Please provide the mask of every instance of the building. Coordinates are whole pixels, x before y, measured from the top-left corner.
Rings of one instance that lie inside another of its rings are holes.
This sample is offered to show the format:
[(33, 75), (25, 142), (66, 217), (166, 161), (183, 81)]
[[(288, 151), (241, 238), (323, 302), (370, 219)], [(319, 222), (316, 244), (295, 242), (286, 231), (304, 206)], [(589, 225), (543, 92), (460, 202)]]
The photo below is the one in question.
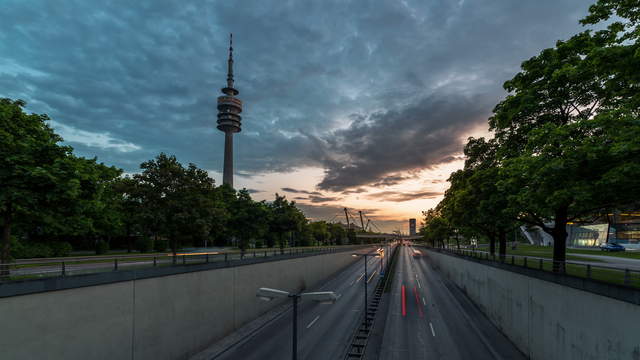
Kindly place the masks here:
[(225, 133), (224, 161), (223, 174), (223, 184), (227, 184), (233, 187), (233, 134), (241, 131), (241, 116), (239, 115), (242, 111), (242, 101), (236, 97), (240, 92), (234, 88), (233, 67), (233, 58), (232, 35), (230, 35), (230, 42), (228, 64), (227, 87), (220, 89), (224, 95), (217, 97), (217, 129)]
[(409, 220), (409, 234), (410, 236), (414, 236), (417, 234), (416, 231), (416, 219), (414, 218), (410, 219)]
[[(617, 243), (629, 249), (640, 249), (640, 212), (627, 212), (623, 213), (617, 212), (600, 218), (596, 219), (591, 223), (568, 223), (566, 227), (567, 235), (567, 246), (572, 247), (597, 247), (608, 242), (613, 243)], [(538, 226), (520, 226), (522, 233), (530, 243), (538, 245), (550, 246), (554, 243), (552, 236), (545, 232)], [(553, 223), (549, 223), (548, 226), (553, 226)]]

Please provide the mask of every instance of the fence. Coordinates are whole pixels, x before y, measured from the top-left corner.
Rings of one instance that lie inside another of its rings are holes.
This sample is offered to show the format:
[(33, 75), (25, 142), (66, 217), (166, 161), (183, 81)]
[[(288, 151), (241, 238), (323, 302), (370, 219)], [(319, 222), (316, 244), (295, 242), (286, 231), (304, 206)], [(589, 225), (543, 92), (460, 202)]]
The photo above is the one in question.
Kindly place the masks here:
[(640, 271), (633, 269), (595, 264), (586, 262), (567, 261), (563, 262), (555, 262), (551, 259), (536, 257), (513, 255), (501, 257), (481, 251), (462, 249), (448, 249), (439, 251), (452, 253), (460, 256), (502, 263), (532, 269), (549, 272), (554, 272), (554, 264), (557, 273), (610, 283), (636, 288), (640, 288)]
[(319, 247), (272, 249), (253, 249), (242, 252), (210, 252), (170, 254), (136, 255), (68, 258), (54, 259), (37, 259), (19, 260), (10, 264), (0, 264), (9, 270), (9, 276), (0, 277), (0, 282), (4, 282), (49, 277), (63, 277), (73, 275), (124, 270), (135, 270), (145, 268), (200, 264), (258, 258), (319, 254), (346, 250), (355, 246), (345, 246), (343, 247)]

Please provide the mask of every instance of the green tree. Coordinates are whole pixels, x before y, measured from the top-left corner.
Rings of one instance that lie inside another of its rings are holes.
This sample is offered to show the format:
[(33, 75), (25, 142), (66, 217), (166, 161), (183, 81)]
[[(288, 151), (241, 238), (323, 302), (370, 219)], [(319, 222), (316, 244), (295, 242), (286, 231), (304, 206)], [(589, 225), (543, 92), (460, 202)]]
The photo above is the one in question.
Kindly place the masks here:
[(138, 191), (143, 209), (141, 214), (147, 227), (156, 234), (169, 239), (174, 257), (182, 241), (200, 239), (209, 235), (212, 228), (212, 221), (216, 204), (213, 192), (215, 191), (214, 181), (207, 175), (206, 171), (199, 169), (191, 163), (186, 169), (178, 162), (175, 156), (170, 156), (162, 153), (154, 159), (141, 164), (142, 173), (133, 175), (134, 180), (138, 182)]
[[(0, 184), (0, 219), (2, 223), (2, 245), (0, 249), (0, 265), (10, 262), (12, 228), (16, 218), (36, 214), (42, 214), (61, 206), (60, 198), (72, 198), (80, 192), (78, 179), (73, 179), (73, 167), (68, 158), (71, 153), (71, 147), (58, 145), (62, 140), (46, 123), (49, 119), (46, 115), (26, 114), (23, 110), (25, 103), (20, 100), (0, 99)], [(8, 269), (1, 265), (0, 275), (8, 275)]]
[(299, 232), (302, 230), (302, 226), (306, 223), (306, 219), (303, 213), (295, 207), (295, 202), (290, 202), (286, 200), (286, 197), (280, 196), (276, 193), (274, 201), (270, 204), (271, 214), (271, 218), (269, 224), (269, 230), (278, 236), (281, 251), (283, 251), (286, 242), (284, 234), (295, 231)]
[(269, 212), (269, 207), (263, 202), (257, 202), (252, 200), (248, 191), (244, 189), (237, 192), (237, 197), (233, 203), (231, 216), (228, 224), (232, 231), (239, 239), (238, 246), (243, 253), (246, 249), (251, 239), (258, 239), (264, 236), (268, 230)]
[(499, 255), (503, 260), (506, 255), (506, 234), (517, 225), (515, 221), (516, 215), (511, 212), (508, 206), (507, 194), (497, 185), (501, 179), (496, 155), (497, 145), (494, 140), (476, 139), (470, 138), (464, 150), (466, 157), (464, 169), (453, 173), (449, 179), (451, 186), (445, 193), (444, 199), (438, 204), (438, 209), (447, 222), (457, 230), (456, 240), (461, 232), (468, 235), (481, 235), (487, 237), (490, 243), (490, 253), (495, 255), (495, 244), (497, 239), (499, 246)]
[(425, 241), (431, 242), (432, 246), (435, 247), (437, 242), (440, 247), (444, 247), (444, 240), (449, 238), (451, 232), (451, 228), (446, 219), (442, 217), (438, 210), (434, 209), (430, 209), (422, 212), (424, 217), (422, 225), (420, 229), (420, 233)]

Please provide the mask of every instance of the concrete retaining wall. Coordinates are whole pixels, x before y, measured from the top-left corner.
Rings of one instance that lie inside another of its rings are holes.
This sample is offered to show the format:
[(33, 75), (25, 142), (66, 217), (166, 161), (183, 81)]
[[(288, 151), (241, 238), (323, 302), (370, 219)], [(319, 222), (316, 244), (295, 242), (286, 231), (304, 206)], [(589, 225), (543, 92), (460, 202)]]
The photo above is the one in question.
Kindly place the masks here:
[(341, 252), (247, 265), (117, 282), (115, 283), (0, 298), (0, 358), (10, 359), (184, 359), (198, 352), (225, 335), (267, 311), (278, 303), (261, 301), (254, 296), (258, 287), (270, 287), (292, 291), (316, 286), (357, 259), (351, 257), (349, 252)]
[(428, 257), (440, 271), (466, 292), (475, 303), (502, 332), (511, 339), (518, 348), (532, 359), (557, 360), (574, 359), (640, 359), (640, 306), (627, 302), (542, 280), (457, 257), (428, 250)]

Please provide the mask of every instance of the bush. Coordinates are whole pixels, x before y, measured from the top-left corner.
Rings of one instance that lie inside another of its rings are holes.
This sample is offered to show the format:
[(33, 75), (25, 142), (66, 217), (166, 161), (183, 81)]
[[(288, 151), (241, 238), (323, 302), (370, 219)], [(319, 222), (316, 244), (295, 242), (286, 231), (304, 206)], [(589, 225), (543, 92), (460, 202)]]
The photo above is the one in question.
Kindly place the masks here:
[(14, 239), (12, 242), (11, 251), (11, 257), (16, 259), (39, 258), (43, 258), (50, 257), (54, 256), (51, 247), (44, 243), (35, 243), (21, 242)]
[(153, 243), (153, 247), (155, 251), (160, 252), (165, 252), (168, 247), (168, 241), (164, 239), (158, 239), (154, 242)]
[(143, 237), (138, 237), (135, 242), (135, 249), (139, 251), (141, 253), (145, 253), (150, 251), (154, 248), (153, 239), (145, 236)]
[(100, 240), (96, 242), (95, 249), (96, 255), (100, 255), (105, 254), (109, 251), (109, 245), (106, 241)]
[(66, 242), (55, 242), (50, 244), (50, 246), (53, 256), (58, 257), (64, 257), (69, 256), (69, 255), (73, 249), (70, 243)]
[(256, 240), (255, 243), (255, 248), (263, 248), (264, 246), (264, 242), (261, 240)]

